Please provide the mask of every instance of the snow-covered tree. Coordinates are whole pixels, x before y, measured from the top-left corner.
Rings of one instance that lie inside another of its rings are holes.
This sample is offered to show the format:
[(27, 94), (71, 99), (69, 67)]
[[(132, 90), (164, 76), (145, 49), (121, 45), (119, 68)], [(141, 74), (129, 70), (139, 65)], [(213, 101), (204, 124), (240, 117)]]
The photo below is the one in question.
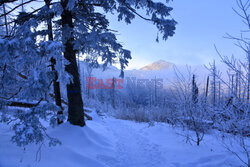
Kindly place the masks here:
[[(105, 15), (109, 13), (116, 13), (119, 21), (124, 21), (129, 24), (137, 16), (154, 24), (162, 35), (163, 40), (167, 40), (168, 36), (173, 36), (176, 23), (170, 16), (171, 8), (160, 2), (137, 0), (128, 1), (124, 0), (68, 0), (54, 1), (46, 0), (33, 8), (32, 0), (28, 1), (24, 1), (20, 4), (16, 4), (14, 0), (2, 0), (0, 3), (1, 10), (5, 5), (12, 4), (14, 7), (8, 11), (3, 11), (0, 16), (1, 24), (1, 29), (8, 31), (7, 36), (1, 36), (0, 43), (0, 54), (1, 58), (0, 65), (1, 85), (0, 90), (1, 104), (1, 121), (7, 122), (11, 122), (16, 133), (12, 140), (19, 145), (25, 145), (32, 142), (42, 142), (45, 137), (49, 138), (54, 144), (55, 140), (46, 135), (45, 128), (39, 120), (48, 118), (53, 126), (58, 118), (58, 110), (61, 114), (62, 109), (57, 94), (60, 89), (58, 82), (67, 83), (68, 111), (68, 119), (71, 124), (83, 126), (85, 125), (79, 73), (76, 60), (76, 55), (85, 55), (91, 59), (93, 65), (99, 66), (99, 60), (101, 57), (102, 67), (104, 70), (109, 63), (120, 63), (121, 73), (123, 77), (123, 69), (126, 67), (131, 56), (129, 51), (123, 48), (121, 44), (117, 41), (115, 32), (109, 29), (109, 21)], [(53, 85), (56, 101), (47, 99), (46, 95), (50, 93)], [(8, 106), (17, 106), (27, 107), (24, 109), (13, 109), (10, 115)], [(17, 12), (18, 9), (23, 8), (24, 5), (32, 7), (25, 11)], [(5, 20), (3, 19), (11, 13), (11, 19)], [(146, 11), (146, 15), (139, 14), (141, 10)]]
[[(113, 63), (117, 60), (120, 64), (121, 72), (121, 76), (123, 76), (123, 70), (131, 57), (129, 51), (123, 48), (121, 44), (117, 41), (116, 36), (108, 27), (109, 23), (108, 19), (106, 17), (106, 13), (112, 13), (116, 12), (118, 15), (118, 20), (120, 21), (124, 20), (128, 24), (137, 16), (153, 23), (163, 35), (163, 39), (165, 40), (170, 36), (174, 35), (174, 32), (176, 23), (173, 19), (169, 18), (172, 8), (167, 6), (162, 3), (151, 1), (138, 1), (134, 0), (130, 1), (118, 0), (110, 0), (106, 1), (100, 0), (92, 1), (87, 0), (87, 1), (61, 1), (62, 11), (62, 38), (64, 42), (65, 50), (64, 55), (71, 63), (66, 67), (66, 71), (70, 73), (73, 77), (74, 82), (67, 86), (68, 91), (69, 113), (69, 119), (72, 124), (78, 124), (83, 125), (81, 113), (76, 113), (81, 111), (82, 105), (80, 94), (80, 86), (76, 66), (75, 60), (76, 54), (86, 54), (91, 56), (91, 60), (98, 65), (98, 59), (100, 56), (103, 63), (102, 67), (105, 69), (108, 63)], [(146, 16), (142, 16), (138, 11), (142, 9), (146, 10)], [(101, 8), (103, 12), (96, 8)], [(77, 91), (71, 91), (73, 90), (79, 90)]]
[[(220, 114), (216, 122), (218, 128), (222, 133), (222, 138), (224, 146), (232, 153), (238, 157), (245, 166), (250, 166), (250, 147), (248, 142), (250, 133), (249, 129), (250, 129), (249, 119), (250, 115), (249, 90), (249, 74), (250, 68), (249, 64), (250, 56), (250, 41), (249, 37), (250, 25), (250, 17), (249, 12), (250, 0), (236, 0), (238, 8), (233, 10), (239, 15), (243, 22), (246, 26), (246, 30), (241, 31), (241, 36), (237, 37), (227, 34), (227, 38), (231, 39), (235, 41), (237, 46), (242, 49), (245, 57), (245, 59), (237, 59), (233, 57), (224, 56), (217, 51), (223, 62), (228, 68), (228, 73), (231, 74), (229, 82), (225, 81), (221, 79), (222, 83), (226, 84), (230, 88), (229, 91), (226, 103), (222, 106), (219, 106), (217, 110), (219, 110)], [(241, 153), (235, 153), (236, 146), (241, 149)], [(239, 144), (232, 147), (231, 141)]]
[[(49, 64), (49, 59), (53, 56), (61, 55), (61, 49), (62, 47), (60, 43), (43, 42), (37, 43), (37, 35), (41, 32), (37, 31), (38, 25), (36, 19), (32, 19), (24, 22), (20, 25), (17, 25), (14, 36), (0, 39), (0, 55), (1, 59), (0, 64), (1, 70), (0, 93), (1, 103), (5, 104), (1, 106), (0, 114), (1, 116), (1, 121), (11, 124), (15, 133), (11, 140), (18, 145), (23, 146), (33, 142), (37, 143), (41, 142), (46, 138), (50, 140), (50, 144), (54, 144), (59, 141), (48, 136), (46, 133), (44, 125), (41, 123), (41, 119), (48, 120), (54, 127), (57, 117), (56, 112), (60, 109), (52, 102), (45, 102), (45, 93), (50, 91), (51, 84), (55, 76), (53, 72), (48, 68)], [(8, 107), (16, 104), (27, 108), (12, 108)]]
[[(175, 120), (169, 120), (177, 126), (181, 126), (184, 130), (184, 134), (180, 134), (186, 137), (186, 141), (191, 141), (195, 142), (197, 146), (199, 146), (204, 136), (208, 131), (211, 128), (209, 124), (210, 118), (209, 113), (207, 110), (206, 100), (205, 95), (199, 93), (198, 85), (197, 84), (195, 75), (191, 75), (191, 69), (188, 68), (188, 73), (185, 75), (180, 72), (176, 69), (176, 80), (174, 84), (173, 82), (172, 89), (172, 97), (173, 99), (171, 109), (175, 110), (175, 118), (170, 117)], [(191, 134), (194, 133), (194, 135)]]

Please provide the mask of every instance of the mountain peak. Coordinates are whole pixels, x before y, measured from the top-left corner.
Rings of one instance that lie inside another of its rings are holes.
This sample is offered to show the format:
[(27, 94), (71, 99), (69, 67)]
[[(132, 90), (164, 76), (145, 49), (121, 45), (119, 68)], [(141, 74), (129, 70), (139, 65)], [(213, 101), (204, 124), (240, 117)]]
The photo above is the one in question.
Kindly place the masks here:
[(141, 70), (152, 70), (156, 71), (159, 70), (172, 68), (174, 64), (166, 61), (164, 60), (159, 60), (155, 62), (154, 62), (151, 64), (145, 66), (140, 69)]

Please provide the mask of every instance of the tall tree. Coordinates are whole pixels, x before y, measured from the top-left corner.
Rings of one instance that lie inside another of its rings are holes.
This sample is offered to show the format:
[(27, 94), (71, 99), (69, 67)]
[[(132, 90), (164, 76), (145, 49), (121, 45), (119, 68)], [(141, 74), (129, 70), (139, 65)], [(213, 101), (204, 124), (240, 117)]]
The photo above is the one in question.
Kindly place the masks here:
[(63, 28), (62, 34), (64, 49), (64, 56), (69, 62), (68, 66), (67, 64), (65, 68), (65, 69), (73, 78), (73, 82), (67, 85), (68, 108), (68, 119), (71, 124), (76, 125), (84, 126), (85, 125), (83, 109), (83, 103), (81, 95), (81, 89), (79, 75), (76, 59), (76, 51), (74, 48), (74, 39), (73, 32), (72, 32), (74, 27), (73, 22), (73, 15), (69, 5), (69, 0), (62, 0), (61, 5), (63, 10), (61, 16), (62, 29)]
[[(154, 24), (163, 35), (163, 39), (165, 40), (170, 36), (174, 35), (174, 33), (176, 22), (172, 19), (167, 19), (170, 15), (172, 8), (166, 6), (162, 3), (154, 2), (150, 0), (148, 1), (138, 1), (110, 0), (106, 1), (102, 0), (90, 1), (91, 0), (79, 1), (61, 1), (63, 11), (61, 15), (63, 28), (62, 35), (65, 49), (64, 54), (65, 58), (71, 63), (66, 67), (66, 71), (73, 76), (73, 82), (67, 85), (67, 92), (69, 104), (68, 113), (69, 111), (69, 121), (73, 124), (84, 126), (82, 106), (83, 107), (81, 95), (79, 75), (77, 70), (76, 53), (87, 54), (87, 60), (90, 60), (90, 64), (98, 66), (98, 57), (100, 57), (103, 62), (102, 68), (105, 69), (108, 63), (119, 62), (121, 66), (121, 76), (123, 76), (123, 70), (131, 57), (129, 51), (122, 48), (122, 45), (117, 42), (116, 35), (108, 28), (109, 22), (106, 17), (107, 16), (96, 9), (101, 7), (105, 13), (110, 13), (117, 12), (119, 21), (125, 20), (126, 23), (130, 24), (133, 19), (137, 16)], [(146, 16), (142, 15), (137, 11), (141, 9), (146, 10)]]
[[(22, 12), (18, 16), (13, 18), (13, 21), (10, 21), (6, 24), (23, 24), (27, 25), (32, 23), (32, 26), (25, 28), (36, 29), (40, 25), (44, 23), (48, 24), (48, 30), (38, 30), (34, 35), (36, 39), (41, 36), (43, 37), (48, 34), (47, 31), (49, 31), (50, 40), (48, 41), (44, 40), (36, 41), (43, 50), (36, 50), (44, 56), (48, 62), (52, 61), (52, 68), (55, 64), (55, 70), (59, 71), (58, 64), (51, 60), (59, 58), (59, 61), (61, 48), (67, 62), (65, 70), (69, 75), (70, 82), (67, 83), (68, 111), (68, 119), (71, 124), (83, 126), (85, 125), (84, 118), (83, 103), (81, 95), (81, 88), (76, 59), (76, 55), (87, 55), (87, 59), (89, 63), (95, 66), (99, 66), (99, 59), (101, 58), (103, 70), (110, 64), (120, 62), (121, 76), (124, 75), (123, 71), (131, 57), (131, 53), (127, 50), (117, 41), (115, 31), (109, 29), (109, 21), (106, 16), (109, 13), (117, 15), (119, 21), (125, 21), (129, 25), (136, 16), (154, 24), (162, 35), (163, 40), (167, 40), (169, 37), (174, 35), (175, 27), (177, 23), (170, 15), (172, 8), (160, 2), (155, 2), (152, 0), (132, 0), (130, 1), (122, 0), (63, 0), (50, 2), (49, 0), (45, 0), (46, 4), (32, 11)], [(16, 9), (28, 4), (32, 7), (32, 2), (35, 0), (27, 0), (22, 3), (17, 5), (5, 14), (1, 14), (0, 17), (4, 17), (11, 12), (14, 16)], [(53, 30), (55, 35), (53, 40), (53, 33), (51, 36), (51, 19), (55, 18), (55, 29)], [(17, 0), (0, 0), (0, 6), (9, 3), (15, 2)], [(56, 75), (54, 78), (54, 91), (58, 92), (58, 83), (55, 82), (57, 77)], [(50, 5), (49, 11), (53, 11), (52, 14), (46, 15), (48, 10), (48, 5)], [(60, 107), (60, 100), (58, 95), (56, 103)], [(144, 15), (139, 13), (143, 10), (146, 11)], [(63, 79), (59, 73), (58, 80)], [(45, 50), (46, 46), (50, 48), (49, 50)], [(52, 51), (52, 50), (56, 46), (57, 50)], [(158, 34), (156, 40), (159, 41)]]

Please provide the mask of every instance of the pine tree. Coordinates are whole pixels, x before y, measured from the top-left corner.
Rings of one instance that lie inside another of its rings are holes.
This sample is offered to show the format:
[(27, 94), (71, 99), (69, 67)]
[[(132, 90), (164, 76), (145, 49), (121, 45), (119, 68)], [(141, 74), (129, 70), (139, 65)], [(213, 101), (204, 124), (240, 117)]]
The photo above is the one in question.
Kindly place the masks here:
[[(95, 7), (100, 7), (107, 13), (117, 11), (119, 21), (124, 20), (129, 24), (134, 19), (136, 15), (148, 21), (153, 22), (162, 34), (165, 41), (170, 36), (174, 35), (174, 33), (176, 22), (172, 19), (165, 19), (171, 14), (169, 14), (172, 8), (166, 6), (162, 3), (156, 3), (152, 1), (134, 1), (126, 2), (121, 0), (113, 1), (99, 1), (65, 1), (61, 2), (63, 10), (61, 17), (62, 17), (62, 27), (64, 28), (62, 32), (65, 48), (64, 56), (70, 61), (70, 64), (66, 67), (68, 72), (73, 76), (73, 82), (67, 86), (67, 90), (69, 103), (69, 119), (72, 124), (77, 124), (84, 125), (84, 122), (81, 122), (82, 118), (82, 107), (79, 75), (77, 71), (76, 58), (76, 52), (90, 56), (91, 57), (87, 59), (92, 66), (98, 66), (98, 57), (101, 57), (103, 63), (102, 67), (105, 69), (108, 63), (112, 64), (114, 60), (120, 62), (121, 72), (121, 76), (123, 76), (123, 70), (131, 57), (128, 50), (123, 49), (122, 45), (118, 43), (115, 35), (108, 27), (109, 22), (104, 14), (97, 11)], [(146, 10), (149, 17), (149, 19), (141, 15), (136, 11), (143, 8)]]
[[(117, 40), (115, 32), (109, 29), (109, 21), (106, 17), (108, 13), (117, 13), (119, 21), (125, 21), (129, 25), (136, 16), (149, 22), (153, 23), (162, 35), (163, 40), (167, 40), (169, 37), (174, 35), (175, 27), (177, 23), (170, 16), (171, 8), (162, 3), (149, 0), (133, 0), (129, 1), (119, 0), (67, 0), (55, 1), (45, 0), (41, 7), (30, 11), (15, 12), (21, 7), (25, 5), (32, 5), (33, 0), (29, 1), (24, 1), (20, 4), (14, 4), (15, 0), (0, 0), (0, 7), (10, 4), (14, 6), (11, 10), (3, 12), (0, 16), (0, 20), (3, 21), (0, 25), (1, 29), (5, 29), (7, 36), (1, 36), (0, 41), (0, 75), (1, 79), (0, 84), (0, 108), (1, 121), (7, 122), (12, 121), (15, 134), (12, 140), (20, 145), (24, 145), (33, 142), (40, 143), (46, 138), (45, 129), (39, 120), (50, 118), (51, 125), (54, 125), (62, 111), (60, 100), (60, 91), (59, 82), (67, 84), (68, 112), (68, 119), (71, 124), (81, 126), (85, 126), (81, 87), (76, 59), (77, 54), (86, 55), (92, 67), (99, 66), (98, 58), (102, 60), (102, 68), (106, 69), (107, 65), (117, 62), (120, 64), (121, 72), (121, 76), (125, 75), (123, 71), (131, 57), (130, 51), (125, 49)], [(16, 110), (15, 115), (9, 115), (4, 108), (10, 105), (21, 103), (12, 100), (18, 100), (35, 101), (35, 103), (28, 103), (23, 105), (29, 106), (28, 112)], [(54, 90), (56, 105), (50, 100), (46, 101), (45, 95), (51, 91), (52, 84)], [(140, 10), (147, 11), (145, 16), (140, 14)], [(12, 19), (4, 20), (11, 14)], [(104, 11), (100, 12), (99, 7)], [(48, 27), (41, 26), (45, 24)], [(55, 141), (51, 138), (48, 139)]]
[[(22, 22), (22, 24), (18, 24), (14, 35), (3, 38), (0, 39), (0, 55), (1, 59), (0, 64), (1, 70), (0, 77), (2, 78), (0, 82), (1, 87), (0, 88), (1, 105), (0, 114), (0, 120), (4, 122), (12, 122), (12, 128), (15, 132), (15, 133), (11, 140), (18, 145), (23, 146), (33, 142), (37, 143), (42, 142), (45, 138), (49, 139), (51, 144), (57, 143), (58, 141), (48, 136), (45, 131), (45, 128), (40, 121), (42, 119), (49, 120), (52, 126), (54, 126), (57, 118), (55, 112), (59, 111), (58, 107), (51, 102), (41, 102), (45, 100), (44, 93), (49, 92), (51, 84), (54, 78), (54, 74), (48, 67), (49, 63), (48, 59), (52, 56), (59, 55), (61, 44), (45, 42), (36, 43), (37, 34), (42, 33), (36, 30), (38, 26), (36, 19), (30, 19), (32, 20)], [(7, 113), (6, 107), (13, 104), (13, 100), (37, 101), (31, 105), (28, 109), (14, 109), (11, 114)]]

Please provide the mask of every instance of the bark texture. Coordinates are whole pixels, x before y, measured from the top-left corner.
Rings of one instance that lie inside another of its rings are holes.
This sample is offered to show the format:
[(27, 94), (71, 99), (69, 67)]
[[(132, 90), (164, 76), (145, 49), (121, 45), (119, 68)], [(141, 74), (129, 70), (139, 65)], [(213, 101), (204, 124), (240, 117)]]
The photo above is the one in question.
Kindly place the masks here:
[[(64, 42), (64, 57), (70, 62), (65, 68), (66, 72), (67, 72), (72, 75), (73, 79), (73, 83), (68, 84), (67, 87), (68, 108), (68, 120), (71, 124), (75, 125), (84, 126), (85, 124), (84, 118), (83, 103), (81, 93), (81, 88), (78, 69), (76, 59), (76, 52), (74, 49), (73, 42), (74, 40), (73, 33), (68, 31), (63, 31), (62, 38), (63, 36)], [(73, 30), (73, 23), (72, 12), (67, 9), (68, 0), (61, 0), (61, 4), (63, 8), (63, 12), (61, 16), (63, 29), (69, 29)]]

